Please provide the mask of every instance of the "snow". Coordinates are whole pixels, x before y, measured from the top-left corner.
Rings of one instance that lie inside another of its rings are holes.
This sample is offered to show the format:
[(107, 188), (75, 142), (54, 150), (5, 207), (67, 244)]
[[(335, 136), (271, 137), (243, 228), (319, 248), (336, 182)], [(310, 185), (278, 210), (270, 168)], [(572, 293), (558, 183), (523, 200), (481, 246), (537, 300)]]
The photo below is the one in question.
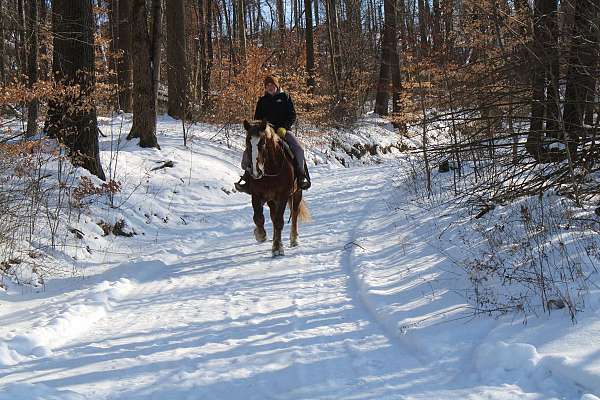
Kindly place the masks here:
[[(323, 161), (312, 168), (313, 186), (304, 196), (315, 221), (299, 227), (300, 247), (286, 249), (286, 257), (271, 258), (269, 242), (257, 245), (252, 235), (252, 210), (249, 196), (232, 191), (239, 172), (241, 130), (229, 138), (220, 137), (215, 127), (200, 124), (190, 127), (190, 147), (183, 147), (180, 122), (162, 117), (159, 124), (161, 150), (138, 148), (134, 142), (118, 141), (119, 134), (126, 135), (130, 120), (126, 117), (119, 133), (120, 120), (103, 120), (102, 158), (108, 172), (124, 185), (115, 198), (115, 208), (96, 201), (69, 224), (85, 234), (63, 252), (76, 260), (80, 276), (46, 280), (44, 291), (0, 293), (0, 399), (321, 399), (597, 399), (600, 394), (600, 303), (597, 290), (592, 289), (585, 308), (574, 325), (564, 310), (529, 318), (474, 316), (465, 291), (471, 283), (454, 261), (469, 253), (460, 247), (460, 231), (454, 228), (457, 218), (448, 207), (425, 209), (408, 200), (407, 193), (397, 183), (404, 165), (392, 156), (376, 155), (374, 163), (346, 168), (324, 156), (326, 148), (311, 149), (309, 159)], [(113, 222), (124, 219), (133, 237), (103, 236), (97, 221)], [(384, 135), (380, 127), (370, 130), (363, 124), (359, 137)], [(152, 170), (166, 160), (174, 160), (174, 167)], [(273, 232), (267, 216), (267, 233)]]

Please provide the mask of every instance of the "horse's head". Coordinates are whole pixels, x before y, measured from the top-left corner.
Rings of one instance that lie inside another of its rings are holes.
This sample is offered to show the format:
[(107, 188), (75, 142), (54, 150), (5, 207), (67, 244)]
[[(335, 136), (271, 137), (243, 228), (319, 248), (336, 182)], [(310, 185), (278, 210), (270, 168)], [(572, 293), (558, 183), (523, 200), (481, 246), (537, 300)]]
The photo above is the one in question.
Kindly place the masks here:
[(246, 145), (250, 152), (252, 170), (251, 174), (254, 179), (258, 179), (262, 178), (265, 172), (265, 165), (266, 159), (265, 155), (267, 146), (267, 141), (272, 140), (275, 135), (273, 134), (272, 129), (265, 120), (259, 121), (255, 121), (251, 123), (244, 119), (244, 127), (246, 131)]

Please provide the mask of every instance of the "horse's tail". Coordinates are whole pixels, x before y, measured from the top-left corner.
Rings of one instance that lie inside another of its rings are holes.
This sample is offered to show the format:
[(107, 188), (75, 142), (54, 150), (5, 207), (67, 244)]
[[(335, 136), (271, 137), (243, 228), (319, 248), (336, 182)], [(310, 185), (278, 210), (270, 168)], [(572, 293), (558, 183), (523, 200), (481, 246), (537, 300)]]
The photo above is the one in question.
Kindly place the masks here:
[(299, 216), (299, 221), (303, 223), (311, 222), (312, 221), (312, 217), (307, 205), (305, 201), (301, 200), (299, 207), (299, 211), (298, 218)]

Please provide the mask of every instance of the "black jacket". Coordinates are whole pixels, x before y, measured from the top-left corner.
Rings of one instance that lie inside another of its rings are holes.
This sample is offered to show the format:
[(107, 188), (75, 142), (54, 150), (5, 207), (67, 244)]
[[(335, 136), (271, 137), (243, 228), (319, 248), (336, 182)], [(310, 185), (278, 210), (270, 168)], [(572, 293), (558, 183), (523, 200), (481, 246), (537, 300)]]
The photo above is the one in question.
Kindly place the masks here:
[(289, 131), (296, 118), (296, 114), (291, 97), (286, 92), (279, 92), (272, 96), (267, 93), (260, 97), (257, 103), (254, 118), (256, 120), (266, 119), (270, 123), (276, 128), (282, 127)]

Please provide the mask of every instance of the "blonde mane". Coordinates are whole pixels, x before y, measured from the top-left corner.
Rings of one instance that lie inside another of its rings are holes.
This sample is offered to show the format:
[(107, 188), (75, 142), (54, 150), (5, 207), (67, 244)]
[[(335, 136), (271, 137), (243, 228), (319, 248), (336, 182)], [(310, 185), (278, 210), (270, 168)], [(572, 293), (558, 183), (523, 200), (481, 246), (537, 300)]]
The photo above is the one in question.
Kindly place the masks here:
[(279, 135), (277, 135), (273, 127), (270, 123), (268, 123), (265, 130), (266, 138), (272, 140), (277, 143), (278, 143), (280, 139)]

